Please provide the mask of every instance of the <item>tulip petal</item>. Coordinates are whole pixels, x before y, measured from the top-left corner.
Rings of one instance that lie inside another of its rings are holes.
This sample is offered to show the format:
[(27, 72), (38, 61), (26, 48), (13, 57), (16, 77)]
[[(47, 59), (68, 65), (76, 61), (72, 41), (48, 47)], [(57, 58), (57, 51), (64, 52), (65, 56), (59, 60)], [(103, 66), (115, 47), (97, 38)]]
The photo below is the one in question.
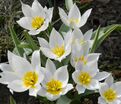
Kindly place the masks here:
[(41, 47), (49, 48), (49, 45), (47, 41), (43, 38), (38, 37), (38, 40)]
[(86, 89), (82, 86), (77, 84), (76, 87), (76, 88), (78, 92), (78, 94), (84, 93)]

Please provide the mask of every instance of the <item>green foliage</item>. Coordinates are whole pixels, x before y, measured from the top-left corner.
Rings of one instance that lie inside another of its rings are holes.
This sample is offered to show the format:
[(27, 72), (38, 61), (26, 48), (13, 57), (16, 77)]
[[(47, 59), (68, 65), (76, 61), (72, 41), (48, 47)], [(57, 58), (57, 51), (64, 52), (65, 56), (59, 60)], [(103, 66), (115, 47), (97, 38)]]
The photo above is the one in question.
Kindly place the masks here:
[(12, 96), (10, 96), (10, 104), (16, 104), (16, 102)]

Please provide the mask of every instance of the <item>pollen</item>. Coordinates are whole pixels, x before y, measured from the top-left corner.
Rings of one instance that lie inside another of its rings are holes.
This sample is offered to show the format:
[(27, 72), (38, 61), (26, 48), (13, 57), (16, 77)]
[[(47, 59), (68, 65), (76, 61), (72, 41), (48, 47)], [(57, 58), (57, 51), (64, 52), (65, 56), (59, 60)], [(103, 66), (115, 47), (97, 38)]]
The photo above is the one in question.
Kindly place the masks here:
[(36, 83), (37, 83), (38, 79), (38, 74), (35, 72), (30, 71), (30, 72), (25, 73), (24, 77), (23, 78), (23, 82), (26, 88), (27, 87), (34, 88)]
[(85, 72), (80, 72), (80, 73), (78, 78), (81, 85), (83, 85), (88, 86), (91, 82), (91, 77), (89, 73)]
[(77, 24), (81, 21), (80, 20), (76, 18), (73, 18), (69, 19), (69, 21), (71, 24), (75, 24), (73, 23)]
[(52, 49), (52, 52), (59, 57), (61, 57), (65, 52), (64, 46), (58, 47), (60, 46), (56, 46), (56, 47)]
[(103, 95), (106, 101), (110, 102), (114, 101), (117, 97), (116, 92), (111, 88), (109, 88), (109, 89), (105, 91)]
[(34, 29), (38, 29), (42, 26), (44, 22), (44, 18), (42, 17), (37, 16), (33, 18), (32, 21), (32, 28)]
[(51, 94), (56, 95), (60, 94), (60, 93), (62, 90), (62, 82), (61, 82), (58, 80), (52, 80), (46, 84), (47, 90), (47, 92)]
[(76, 57), (75, 60), (77, 62), (81, 61), (82, 62), (86, 65), (87, 64), (87, 60), (83, 55), (79, 58)]

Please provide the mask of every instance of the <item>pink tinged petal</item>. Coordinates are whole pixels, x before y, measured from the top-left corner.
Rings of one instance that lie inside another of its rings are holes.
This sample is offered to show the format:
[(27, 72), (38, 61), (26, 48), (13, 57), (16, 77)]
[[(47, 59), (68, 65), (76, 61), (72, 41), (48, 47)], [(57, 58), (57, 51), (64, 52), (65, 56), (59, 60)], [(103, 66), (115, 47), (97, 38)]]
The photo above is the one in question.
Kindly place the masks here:
[(63, 9), (59, 8), (59, 14), (61, 19), (64, 24), (68, 26), (69, 24), (68, 20), (68, 16), (67, 15)]
[(90, 84), (87, 86), (86, 87), (87, 89), (92, 90), (96, 90), (100, 88), (99, 81), (94, 79), (92, 79)]
[(29, 90), (23, 86), (23, 82), (20, 80), (16, 80), (8, 84), (8, 88), (9, 88), (16, 92), (23, 92), (27, 90)]
[(69, 75), (67, 70), (67, 66), (63, 66), (59, 68), (58, 68), (55, 73), (54, 76), (54, 78), (62, 82), (63, 84), (63, 89), (67, 84), (69, 79)]
[(111, 74), (107, 79), (106, 77), (105, 83), (106, 83), (110, 86), (113, 84), (114, 80), (113, 76)]
[(59, 33), (60, 32), (57, 32), (53, 27), (53, 29), (50, 35), (49, 42), (50, 48), (54, 48), (58, 46), (60, 47), (64, 45), (64, 41), (62, 37)]
[(94, 80), (95, 79), (99, 81), (101, 81), (107, 78), (110, 74), (110, 73), (103, 71), (104, 72), (99, 72), (95, 75), (97, 76), (94, 76)]
[(56, 71), (56, 67), (54, 63), (49, 59), (48, 59), (46, 63), (46, 70), (50, 71), (53, 75)]
[(80, 27), (81, 27), (86, 24), (87, 20), (89, 17), (91, 13), (92, 9), (87, 10), (82, 16), (81, 19), (79, 26)]
[(84, 39), (86, 40), (90, 40), (92, 36), (93, 30), (94, 29), (91, 29), (87, 31), (84, 35)]
[[(39, 66), (40, 68), (41, 64), (40, 56), (40, 52), (41, 51), (37, 50), (33, 52), (32, 56), (31, 63), (33, 67), (34, 68), (36, 68), (36, 66)], [(34, 69), (34, 70), (35, 70), (36, 69)]]
[(12, 53), (13, 52), (8, 51), (8, 56), (9, 62), (13, 70), (19, 75), (23, 75), (25, 72), (33, 70), (33, 68), (29, 62), (25, 59)]
[(6, 71), (12, 72), (14, 70), (12, 70), (10, 65), (5, 63), (1, 63), (0, 66), (0, 68), (3, 72)]
[(39, 83), (38, 86), (37, 84), (35, 88), (30, 88), (29, 90), (29, 94), (30, 96), (34, 96), (37, 97), (37, 94), (40, 89), (41, 89), (41, 85)]
[(71, 84), (67, 84), (67, 85), (63, 90), (62, 95), (64, 95), (69, 91), (73, 89), (73, 85)]
[(38, 37), (38, 40), (41, 47), (49, 48), (49, 45), (47, 41), (43, 38)]
[(33, 30), (31, 22), (32, 22), (32, 18), (30, 17), (22, 17), (21, 19), (16, 22), (22, 27), (28, 30)]
[(0, 83), (4, 84), (8, 84), (15, 80), (21, 79), (19, 78), (20, 77), (15, 74), (17, 73), (7, 71), (0, 73), (1, 78), (0, 79)]
[(32, 15), (31, 12), (32, 14), (32, 8), (28, 5), (27, 5), (22, 2), (21, 1), (22, 7), (22, 11), (24, 15), (24, 16), (29, 17), (33, 16)]
[(44, 55), (49, 58), (52, 59), (56, 59), (56, 55), (52, 53), (52, 51), (51, 50), (47, 48), (42, 47), (40, 48)]
[(107, 102), (101, 97), (99, 97), (98, 100), (98, 104), (107, 104)]
[(84, 93), (86, 89), (84, 89), (86, 88), (78, 84), (76, 85), (76, 89), (78, 92), (78, 94), (80, 94)]

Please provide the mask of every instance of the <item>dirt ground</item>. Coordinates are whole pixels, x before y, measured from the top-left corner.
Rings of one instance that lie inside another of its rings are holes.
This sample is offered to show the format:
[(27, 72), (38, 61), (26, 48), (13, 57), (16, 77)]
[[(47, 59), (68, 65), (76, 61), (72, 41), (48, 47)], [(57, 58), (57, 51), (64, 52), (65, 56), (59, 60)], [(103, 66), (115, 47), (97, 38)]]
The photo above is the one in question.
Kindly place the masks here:
[[(101, 46), (97, 51), (98, 52), (102, 53), (102, 54), (99, 61), (99, 67), (101, 70), (112, 71), (115, 77), (116, 78), (121, 79), (121, 44), (121, 32), (113, 32), (107, 40), (105, 40)], [(97, 2), (99, 1), (94, 0), (89, 7), (92, 7), (93, 9), (92, 13), (88, 21), (87, 26), (83, 27), (86, 28), (94, 28), (94, 29), (98, 27), (99, 25), (104, 26), (110, 25), (113, 24), (121, 24), (121, 0), (111, 0), (106, 4), (102, 2)], [(26, 93), (16, 93), (15, 92), (14, 97), (17, 102), (17, 104), (40, 104), (38, 100), (39, 99), (37, 99), (33, 97), (28, 96), (28, 95), (27, 91)], [(10, 95), (11, 95), (9, 91), (6, 87), (5, 85), (1, 85), (0, 83), (0, 104), (9, 104), (9, 99)], [(97, 100), (97, 99), (94, 94), (94, 98), (93, 96), (88, 98), (83, 99), (84, 102), (81, 104), (97, 104), (97, 102), (95, 100)], [(0, 60), (2, 62), (8, 61), (6, 59), (6, 56), (2, 56)], [(93, 100), (89, 100), (91, 99), (95, 99)], [(9, 46), (8, 50), (10, 48)]]

